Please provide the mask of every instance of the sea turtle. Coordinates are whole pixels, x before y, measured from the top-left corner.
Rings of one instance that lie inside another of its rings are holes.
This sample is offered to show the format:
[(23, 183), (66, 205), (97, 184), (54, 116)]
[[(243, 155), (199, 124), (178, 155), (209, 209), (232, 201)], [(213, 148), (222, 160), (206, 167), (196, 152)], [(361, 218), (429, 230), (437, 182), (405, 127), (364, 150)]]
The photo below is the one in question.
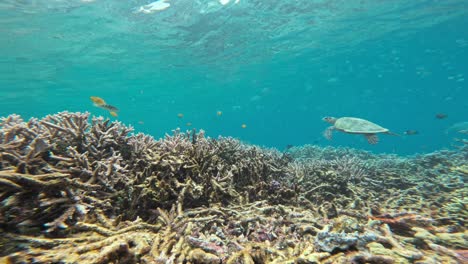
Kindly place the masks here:
[(352, 134), (361, 134), (365, 136), (369, 144), (378, 144), (378, 138), (376, 134), (383, 133), (393, 135), (397, 135), (391, 132), (387, 129), (369, 121), (364, 119), (352, 117), (343, 117), (339, 118), (331, 117), (324, 117), (323, 120), (333, 125), (329, 127), (324, 131), (324, 135), (327, 139), (331, 140), (333, 130), (336, 130)]

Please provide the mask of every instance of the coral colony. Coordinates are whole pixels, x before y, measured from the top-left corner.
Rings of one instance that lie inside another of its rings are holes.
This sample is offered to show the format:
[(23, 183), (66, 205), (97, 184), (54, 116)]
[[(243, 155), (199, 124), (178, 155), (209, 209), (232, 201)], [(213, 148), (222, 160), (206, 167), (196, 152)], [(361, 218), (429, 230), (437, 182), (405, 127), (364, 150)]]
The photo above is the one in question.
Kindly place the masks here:
[(39, 119), (33, 118), (27, 122), (15, 115), (0, 119), (0, 263), (294, 263), (468, 263), (467, 209), (468, 193), (465, 182), (468, 175), (468, 145), (466, 140), (458, 139), (458, 149), (405, 158), (391, 155), (378, 155), (346, 148), (293, 147), (284, 152), (248, 145), (232, 138), (222, 137), (215, 139), (205, 137), (203, 131), (175, 132), (160, 140), (141, 134), (131, 134), (132, 128), (101, 118), (90, 118), (89, 114), (64, 112)]

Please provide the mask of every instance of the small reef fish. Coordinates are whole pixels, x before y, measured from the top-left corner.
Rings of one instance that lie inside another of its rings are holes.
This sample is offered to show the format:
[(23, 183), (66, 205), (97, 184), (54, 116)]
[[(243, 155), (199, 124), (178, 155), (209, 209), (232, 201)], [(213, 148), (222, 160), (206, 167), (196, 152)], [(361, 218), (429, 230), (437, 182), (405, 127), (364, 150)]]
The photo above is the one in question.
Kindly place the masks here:
[(107, 110), (111, 112), (111, 115), (113, 111), (115, 115), (115, 112), (117, 112), (120, 110), (116, 107), (108, 104), (105, 104), (101, 105), (96, 105), (96, 106)]
[(95, 105), (97, 106), (106, 104), (104, 100), (102, 98), (95, 96), (91, 96), (90, 98)]
[(246, 124), (242, 124), (241, 127), (242, 128), (244, 129), (248, 127), (247, 126)]
[(222, 116), (222, 111), (218, 111), (216, 112), (217, 116)]
[(182, 118), (185, 116), (181, 113), (178, 113), (177, 116), (178, 118)]
[(434, 116), (438, 119), (444, 119), (448, 117), (448, 115), (443, 113), (438, 113)]
[(94, 104), (94, 106), (104, 109), (109, 111), (109, 112), (112, 116), (116, 117), (118, 116), (117, 112), (120, 110), (116, 107), (108, 104), (100, 97), (94, 96), (89, 97)]
[(415, 135), (419, 134), (419, 132), (415, 130), (407, 130), (403, 133), (406, 135)]
[(191, 126), (193, 124), (191, 122), (187, 122), (186, 125), (187, 126)]

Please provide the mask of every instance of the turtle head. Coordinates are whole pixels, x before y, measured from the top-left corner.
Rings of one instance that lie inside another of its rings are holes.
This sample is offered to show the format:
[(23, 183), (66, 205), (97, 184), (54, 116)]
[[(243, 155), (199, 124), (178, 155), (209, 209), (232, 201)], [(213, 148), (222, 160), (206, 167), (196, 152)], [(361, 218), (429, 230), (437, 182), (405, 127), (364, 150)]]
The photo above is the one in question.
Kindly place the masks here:
[(322, 118), (322, 120), (331, 124), (334, 124), (337, 119), (338, 118), (332, 117), (326, 117)]

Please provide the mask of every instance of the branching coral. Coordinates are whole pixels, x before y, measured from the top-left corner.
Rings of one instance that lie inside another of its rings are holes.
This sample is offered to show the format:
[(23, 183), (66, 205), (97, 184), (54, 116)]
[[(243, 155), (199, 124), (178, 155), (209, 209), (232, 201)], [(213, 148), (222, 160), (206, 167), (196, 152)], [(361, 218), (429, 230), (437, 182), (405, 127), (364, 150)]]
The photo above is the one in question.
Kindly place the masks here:
[(53, 263), (57, 262), (74, 263), (108, 263), (116, 261), (126, 263), (139, 263), (141, 258), (151, 250), (150, 246), (157, 237), (156, 233), (160, 230), (160, 226), (156, 225), (148, 225), (139, 220), (132, 222), (125, 222), (115, 226), (104, 227), (99, 225), (82, 223), (76, 224), (75, 231), (82, 231), (78, 236), (73, 234), (66, 238), (58, 239), (51, 239), (26, 236), (12, 236), (7, 238), (13, 241), (21, 242), (28, 247), (26, 253), (17, 253), (9, 255), (9, 259), (15, 262)]
[(466, 203), (465, 172), (466, 154), (463, 150), (445, 151), (405, 158), (340, 148), (296, 147), (285, 153), (246, 144), (232, 138), (207, 138), (203, 131), (175, 131), (159, 141), (143, 134), (131, 135), (132, 127), (100, 118), (90, 118), (88, 114), (64, 112), (38, 120), (34, 118), (26, 122), (16, 115), (0, 119), (0, 228), (4, 234), (0, 240), (0, 261), (47, 263), (412, 263), (428, 261), (429, 254), (442, 264), (462, 260), (466, 244)]
[(110, 123), (99, 118), (94, 118), (91, 127), (88, 123), (89, 114), (75, 114), (64, 112), (56, 115), (48, 116), (41, 120), (33, 119), (26, 123), (14, 116), (2, 120), (1, 133), (2, 137), (0, 151), (1, 163), (4, 170), (0, 172), (0, 185), (4, 187), (0, 194), (0, 200), (3, 205), (0, 210), (3, 219), (2, 223), (11, 229), (23, 230), (39, 228), (49, 233), (56, 232), (67, 228), (69, 224), (73, 224), (89, 210), (100, 209), (112, 212), (112, 206), (109, 200), (116, 188), (125, 190), (128, 179), (125, 162), (118, 151), (125, 147), (124, 143), (128, 141), (127, 136), (131, 129), (125, 127), (118, 123)]
[(138, 148), (136, 164), (137, 169), (133, 184), (133, 189), (129, 191), (130, 203), (129, 212), (133, 214), (143, 215), (149, 208), (161, 207), (166, 209), (176, 202), (188, 208), (200, 206), (206, 206), (212, 203), (235, 204), (267, 198), (271, 188), (278, 187), (277, 196), (271, 196), (272, 200), (280, 201), (285, 200), (293, 194), (284, 189), (285, 185), (272, 186), (273, 182), (287, 176), (288, 172), (283, 164), (287, 164), (288, 159), (278, 152), (262, 150), (256, 147), (244, 145), (237, 140), (230, 138), (221, 138), (217, 139), (205, 138), (203, 131), (183, 133), (175, 130), (172, 136), (167, 135), (164, 139), (155, 142), (141, 135), (131, 139), (131, 144), (135, 145), (138, 140), (150, 143), (151, 147), (144, 147)]

